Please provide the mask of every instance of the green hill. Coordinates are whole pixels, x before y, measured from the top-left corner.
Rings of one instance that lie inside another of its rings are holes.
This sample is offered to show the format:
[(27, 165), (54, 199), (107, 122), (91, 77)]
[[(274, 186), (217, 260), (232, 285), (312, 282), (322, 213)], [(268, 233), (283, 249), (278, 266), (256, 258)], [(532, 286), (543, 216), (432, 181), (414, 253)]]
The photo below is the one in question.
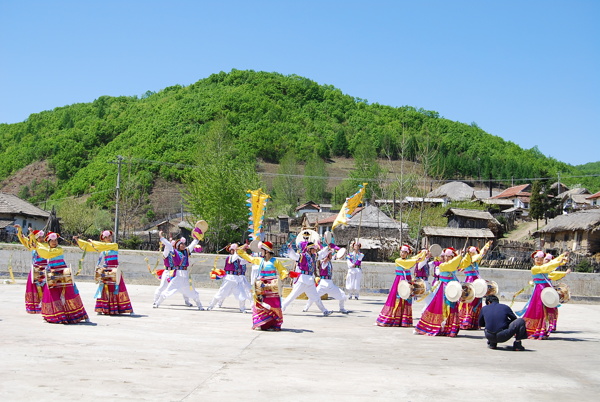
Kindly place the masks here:
[[(138, 165), (132, 173), (140, 185), (148, 190), (158, 177), (178, 182), (188, 170), (173, 164), (194, 165), (212, 163), (202, 158), (203, 140), (214, 123), (224, 124), (238, 146), (242, 145), (249, 157), (276, 163), (291, 149), (300, 161), (316, 153), (322, 157), (351, 156), (365, 144), (372, 145), (380, 157), (418, 161), (428, 158), (427, 174), (434, 178), (449, 179), (458, 177), (489, 178), (525, 178), (581, 174), (582, 170), (543, 155), (535, 147), (527, 151), (513, 143), (489, 134), (477, 127), (444, 119), (438, 113), (407, 106), (397, 108), (378, 104), (370, 104), (359, 98), (352, 97), (331, 86), (319, 85), (307, 78), (263, 72), (233, 70), (212, 75), (191, 85), (168, 87), (157, 93), (147, 93), (141, 97), (101, 97), (90, 103), (75, 104), (31, 115), (25, 122), (0, 125), (0, 181), (34, 162), (47, 161), (58, 181), (37, 184), (30, 192), (31, 198), (56, 198), (93, 193), (92, 199), (100, 205), (110, 205), (114, 197), (116, 165), (109, 163), (119, 155), (137, 160)], [(575, 179), (596, 191), (599, 187), (597, 181)]]

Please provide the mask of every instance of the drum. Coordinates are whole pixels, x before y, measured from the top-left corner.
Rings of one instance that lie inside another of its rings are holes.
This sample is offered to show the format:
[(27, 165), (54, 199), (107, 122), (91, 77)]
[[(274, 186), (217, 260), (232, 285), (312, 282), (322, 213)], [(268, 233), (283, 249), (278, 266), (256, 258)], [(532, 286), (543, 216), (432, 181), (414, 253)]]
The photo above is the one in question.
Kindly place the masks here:
[(43, 268), (33, 267), (33, 271), (32, 269), (33, 274), (32, 281), (33, 283), (42, 284), (45, 282), (46, 278), (45, 268)]
[(51, 270), (47, 273), (47, 281), (48, 287), (52, 288), (57, 287), (62, 287), (72, 285), (73, 281), (71, 269), (69, 268), (63, 268), (65, 269), (55, 271)]
[(474, 286), (470, 283), (462, 283), (461, 285), (462, 289), (462, 293), (460, 299), (460, 301), (465, 303), (469, 303), (473, 301), (475, 297), (475, 291)]
[(412, 296), (415, 297), (424, 296), (426, 293), (428, 289), (428, 282), (418, 278), (413, 281), (412, 290)]
[(259, 296), (265, 295), (269, 293), (278, 293), (279, 291), (278, 281), (276, 279), (270, 280), (263, 280), (257, 279), (254, 283), (254, 290), (256, 295)]
[(117, 276), (118, 268), (112, 268), (96, 267), (95, 274), (95, 283), (115, 284), (117, 280)]
[(341, 247), (336, 253), (335, 258), (336, 260), (340, 260), (344, 258), (346, 254), (346, 248)]
[(456, 302), (460, 300), (462, 295), (462, 288), (461, 284), (457, 281), (451, 281), (446, 284), (444, 291), (445, 297), (451, 302)]
[(488, 289), (487, 281), (483, 279), (480, 278), (473, 281), (472, 284), (474, 288), (476, 298), (481, 298), (487, 295)]
[(442, 254), (442, 250), (443, 251), (441, 246), (437, 244), (434, 244), (429, 247), (429, 251), (433, 258), (434, 257), (438, 257)]
[(560, 303), (560, 297), (558, 293), (554, 287), (545, 287), (541, 292), (541, 298), (542, 302), (545, 306), (549, 308), (553, 308), (557, 307)]
[(410, 298), (412, 293), (412, 285), (406, 280), (402, 280), (398, 283), (397, 290), (398, 296), (403, 299), (406, 300)]
[(487, 287), (487, 291), (485, 295), (485, 296), (496, 295), (497, 295), (499, 291), (498, 284), (494, 281), (490, 281), (486, 280)]
[(257, 238), (253, 240), (252, 241), (249, 246), (249, 248), (253, 251), (251, 252), (260, 253), (260, 239)]
[(571, 300), (570, 299), (570, 290), (568, 285), (561, 283), (557, 284), (559, 285), (554, 286), (554, 288), (557, 292), (559, 296), (559, 300), (560, 304), (566, 303)]

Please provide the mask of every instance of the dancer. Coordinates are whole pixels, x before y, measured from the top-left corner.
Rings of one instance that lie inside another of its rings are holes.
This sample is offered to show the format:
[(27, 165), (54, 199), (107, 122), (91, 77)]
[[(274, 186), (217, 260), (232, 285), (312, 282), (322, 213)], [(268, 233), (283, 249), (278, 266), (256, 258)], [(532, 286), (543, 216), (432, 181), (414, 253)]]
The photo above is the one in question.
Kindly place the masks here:
[(308, 298), (309, 302), (315, 303), (325, 317), (332, 314), (332, 311), (326, 309), (317, 293), (314, 276), (316, 268), (317, 256), (317, 246), (313, 242), (300, 242), (301, 254), (296, 253), (292, 247), (288, 247), (288, 257), (296, 262), (296, 272), (300, 273), (293, 285), (292, 290), (282, 303), (282, 310), (285, 311), (288, 306), (299, 296), (304, 292)]
[[(470, 302), (460, 302), (459, 307), (459, 311), (460, 329), (468, 330), (473, 329), (479, 329), (479, 316), (483, 303), (482, 304), (483, 298), (476, 297)], [(473, 246), (468, 249), (468, 252), (471, 256), (472, 263), (464, 270), (466, 276), (465, 283), (471, 283), (480, 278), (479, 269), (479, 263), (488, 251), (493, 241), (488, 241), (480, 251), (477, 247)]]
[(32, 264), (27, 279), (25, 291), (25, 307), (28, 314), (41, 314), (41, 304), (43, 295), (43, 291), (46, 281), (45, 271), (47, 267), (47, 260), (39, 256), (36, 250), (36, 244), (44, 238), (44, 231), (40, 230), (35, 230), (30, 232), (27, 238), (23, 236), (21, 226), (15, 223), (14, 227), (17, 228), (17, 236), (22, 245), (30, 251), (32, 255)]
[(552, 286), (550, 280), (557, 280), (561, 279), (566, 275), (571, 272), (570, 268), (563, 272), (554, 271), (559, 267), (568, 263), (568, 253), (562, 254), (548, 262), (544, 263), (545, 254), (542, 250), (538, 250), (531, 254), (535, 264), (531, 269), (533, 280), (535, 287), (530, 299), (522, 311), (517, 312), (517, 315), (522, 315), (526, 323), (528, 339), (547, 339), (551, 333), (556, 330), (558, 315), (558, 309), (547, 307), (543, 304), (541, 296), (543, 289)]
[(453, 281), (458, 281), (455, 272), (461, 267), (465, 267), (471, 264), (471, 257), (469, 253), (464, 256), (457, 254), (454, 248), (449, 247), (444, 250), (442, 254), (444, 261), (438, 267), (440, 272), (438, 285), (434, 292), (433, 297), (425, 308), (415, 329), (415, 334), (423, 334), (433, 336), (443, 336), (456, 337), (460, 329), (460, 325), (458, 311), (458, 302), (452, 302), (448, 300), (445, 294), (445, 289), (448, 284)]
[(412, 252), (412, 248), (408, 245), (404, 245), (400, 247), (400, 258), (395, 260), (396, 266), (396, 276), (389, 293), (387, 300), (376, 321), (377, 326), (390, 327), (412, 327), (413, 323), (412, 306), (413, 298), (403, 299), (398, 295), (398, 285), (401, 280), (405, 280), (412, 284), (411, 272), (410, 269), (424, 259), (429, 251), (423, 249), (419, 254), (412, 258), (407, 258)]
[(362, 276), (362, 267), (361, 267), (364, 256), (360, 251), (361, 245), (357, 240), (352, 245), (352, 251), (347, 254), (347, 260), (348, 272), (346, 278), (346, 290), (351, 300), (353, 296), (358, 301), (360, 291)]
[(58, 244), (59, 234), (50, 232), (45, 235), (44, 239), (47, 243), (36, 243), (36, 250), (39, 256), (48, 260), (47, 270), (46, 285), (44, 289), (42, 300), (41, 311), (44, 320), (50, 323), (67, 324), (73, 324), (82, 321), (89, 322), (89, 318), (84, 307), (76, 285), (74, 282), (72, 273), (65, 263), (63, 249)]
[[(322, 295), (326, 294), (339, 301), (339, 312), (348, 315), (349, 311), (345, 309), (345, 302), (349, 297), (337, 286), (333, 282), (332, 278), (333, 270), (332, 259), (339, 247), (338, 247), (331, 244), (324, 248), (317, 253), (320, 266), (318, 272), (320, 279), (316, 290), (320, 301)], [(303, 311), (307, 312), (312, 305), (312, 301), (309, 299)]]
[(423, 281), (428, 282), (430, 267), (432, 263), (431, 259), (432, 257), (431, 253), (426, 249), (426, 254), (424, 259), (418, 262), (415, 267), (415, 278), (425, 280)]
[(279, 292), (279, 281), (284, 279), (288, 276), (288, 272), (281, 263), (281, 262), (274, 257), (273, 246), (271, 242), (266, 241), (258, 244), (262, 253), (262, 257), (250, 257), (246, 252), (248, 245), (243, 246), (237, 250), (237, 254), (242, 258), (254, 265), (259, 265), (256, 281), (251, 284), (254, 298), (252, 319), (253, 323), (252, 329), (280, 331), (283, 321), (283, 315), (281, 307), (281, 298)]
[[(166, 290), (170, 282), (174, 278), (176, 269), (175, 262), (175, 240), (170, 240), (171, 247), (166, 249), (161, 241), (160, 245), (160, 249), (162, 249), (164, 270), (156, 270), (156, 275), (161, 282), (155, 291), (154, 295), (153, 308), (158, 308), (157, 304), (163, 291)], [(192, 307), (195, 305), (191, 303), (187, 294), (183, 294), (184, 304), (188, 307)], [(162, 231), (161, 236), (162, 238)]]
[(92, 252), (100, 252), (100, 256), (98, 260), (96, 270), (102, 270), (102, 274), (111, 274), (110, 280), (100, 282), (97, 290), (95, 310), (98, 314), (110, 315), (133, 314), (132, 306), (119, 263), (118, 258), (118, 244), (113, 242), (113, 232), (110, 230), (104, 230), (100, 235), (100, 241), (94, 241), (90, 239), (88, 241), (80, 240), (77, 236), (74, 239), (82, 250)]
[(246, 309), (245, 302), (251, 298), (250, 291), (250, 285), (246, 277), (246, 267), (247, 261), (239, 257), (237, 253), (238, 243), (233, 243), (225, 248), (231, 254), (226, 257), (224, 270), (226, 274), (220, 288), (215, 295), (206, 310), (212, 310), (217, 303), (220, 307), (224, 300), (232, 294), (238, 300), (240, 312), (245, 313)]
[(182, 293), (186, 297), (193, 300), (196, 304), (199, 310), (204, 310), (198, 293), (190, 281), (188, 269), (190, 256), (198, 243), (198, 239), (194, 239), (188, 247), (186, 247), (186, 239), (182, 237), (173, 245), (166, 238), (165, 240), (162, 230), (159, 234), (161, 243), (165, 246), (164, 253), (169, 261), (169, 267), (172, 267), (172, 271), (167, 270), (162, 275), (173, 273), (165, 288), (159, 295), (153, 306), (157, 309), (164, 300), (178, 292)]

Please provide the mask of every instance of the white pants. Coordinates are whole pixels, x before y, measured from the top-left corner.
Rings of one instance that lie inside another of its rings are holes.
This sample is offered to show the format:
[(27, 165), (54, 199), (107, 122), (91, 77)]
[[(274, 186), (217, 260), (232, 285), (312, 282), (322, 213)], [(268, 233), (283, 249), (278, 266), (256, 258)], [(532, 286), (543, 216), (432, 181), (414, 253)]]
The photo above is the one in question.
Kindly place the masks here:
[(219, 303), (220, 304), (228, 297), (233, 294), (233, 295), (238, 301), (240, 310), (245, 310), (245, 301), (251, 299), (250, 289), (250, 285), (245, 276), (239, 275), (226, 275), (223, 279), (223, 283), (213, 298), (208, 308), (213, 308), (215, 304)]
[[(165, 270), (162, 275), (160, 284), (156, 290), (155, 290), (153, 303), (156, 304), (158, 301), (162, 292), (167, 289), (167, 288), (169, 284), (168, 279), (172, 277), (174, 271), (172, 270)], [(190, 298), (185, 295), (183, 295), (184, 301), (186, 305), (190, 305), (191, 304), (189, 299)]]
[(358, 296), (360, 291), (362, 276), (362, 269), (358, 268), (349, 268), (346, 279), (346, 289), (350, 297), (351, 296)]
[(288, 305), (293, 301), (299, 296), (303, 293), (305, 293), (309, 300), (311, 302), (315, 303), (319, 309), (323, 312), (327, 311), (322, 302), (317, 292), (314, 281), (313, 277), (308, 275), (302, 274), (294, 284), (291, 292), (285, 299), (282, 304), (282, 309), (284, 312)]
[(165, 290), (161, 292), (158, 300), (156, 303), (157, 306), (161, 304), (164, 300), (178, 292), (182, 293), (185, 299), (186, 298), (192, 299), (196, 304), (198, 308), (202, 308), (202, 303), (200, 302), (199, 293), (190, 285), (189, 280), (189, 274), (187, 270), (175, 270), (175, 275), (168, 284)]
[[(345, 301), (349, 298), (340, 288), (335, 285), (331, 279), (321, 279), (316, 289), (319, 297), (327, 293), (331, 297), (339, 301), (339, 305), (340, 311), (345, 310)], [(307, 311), (312, 305), (312, 301), (310, 299), (303, 310)]]

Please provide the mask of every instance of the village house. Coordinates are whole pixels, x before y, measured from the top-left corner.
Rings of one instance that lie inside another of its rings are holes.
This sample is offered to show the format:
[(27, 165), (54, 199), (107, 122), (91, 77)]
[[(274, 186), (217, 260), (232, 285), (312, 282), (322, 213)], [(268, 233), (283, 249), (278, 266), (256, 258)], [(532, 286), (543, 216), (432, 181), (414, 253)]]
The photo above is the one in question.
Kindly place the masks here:
[(590, 209), (576, 212), (565, 215), (560, 215), (549, 221), (547, 225), (534, 233), (534, 236), (538, 237), (541, 243), (546, 250), (554, 250), (558, 253), (569, 251), (575, 252), (586, 255), (595, 254), (600, 252), (600, 209)]
[(591, 206), (600, 206), (600, 192), (598, 192), (586, 198), (590, 203)]
[(490, 198), (495, 199), (499, 199), (512, 200), (514, 208), (520, 208), (524, 210), (528, 210), (530, 201), (531, 193), (531, 184), (522, 184), (524, 185), (515, 186), (508, 188), (499, 194)]
[(442, 215), (448, 218), (447, 226), (455, 228), (488, 228), (501, 225), (488, 211), (476, 210), (456, 208), (450, 208)]
[(472, 200), (475, 196), (474, 188), (463, 182), (454, 181), (445, 184), (439, 187), (427, 194), (427, 197), (432, 198), (442, 198), (446, 199), (450, 201), (468, 201)]
[(16, 241), (16, 231), (14, 224), (20, 225), (23, 229), (26, 234), (29, 226), (34, 230), (39, 230), (44, 228), (49, 217), (50, 213), (41, 209), (30, 203), (21, 199), (14, 195), (0, 192), (0, 240), (5, 241)]
[(333, 231), (335, 241), (337, 245), (346, 246), (359, 237), (362, 246), (362, 250), (365, 255), (365, 260), (372, 261), (378, 261), (385, 258), (398, 249), (399, 245), (403, 242), (410, 242), (408, 231), (408, 225), (395, 220), (389, 217), (374, 205), (368, 205), (358, 211), (355, 211), (354, 215), (348, 220), (347, 225), (339, 225)]
[(495, 237), (491, 230), (486, 228), (465, 228), (443, 227), (436, 227), (426, 226), (421, 229), (421, 248), (427, 248), (434, 244), (437, 244), (444, 248), (451, 247), (460, 250), (467, 246), (476, 246), (480, 248), (484, 246), (489, 240), (495, 240)]
[(563, 213), (565, 214), (574, 212), (591, 207), (591, 202), (587, 199), (590, 195), (590, 193), (587, 189), (583, 188), (575, 188), (562, 193), (557, 196), (561, 201)]
[(300, 217), (305, 213), (317, 212), (321, 212), (321, 209), (320, 205), (312, 201), (309, 201), (303, 204), (302, 204), (295, 208), (296, 217)]

